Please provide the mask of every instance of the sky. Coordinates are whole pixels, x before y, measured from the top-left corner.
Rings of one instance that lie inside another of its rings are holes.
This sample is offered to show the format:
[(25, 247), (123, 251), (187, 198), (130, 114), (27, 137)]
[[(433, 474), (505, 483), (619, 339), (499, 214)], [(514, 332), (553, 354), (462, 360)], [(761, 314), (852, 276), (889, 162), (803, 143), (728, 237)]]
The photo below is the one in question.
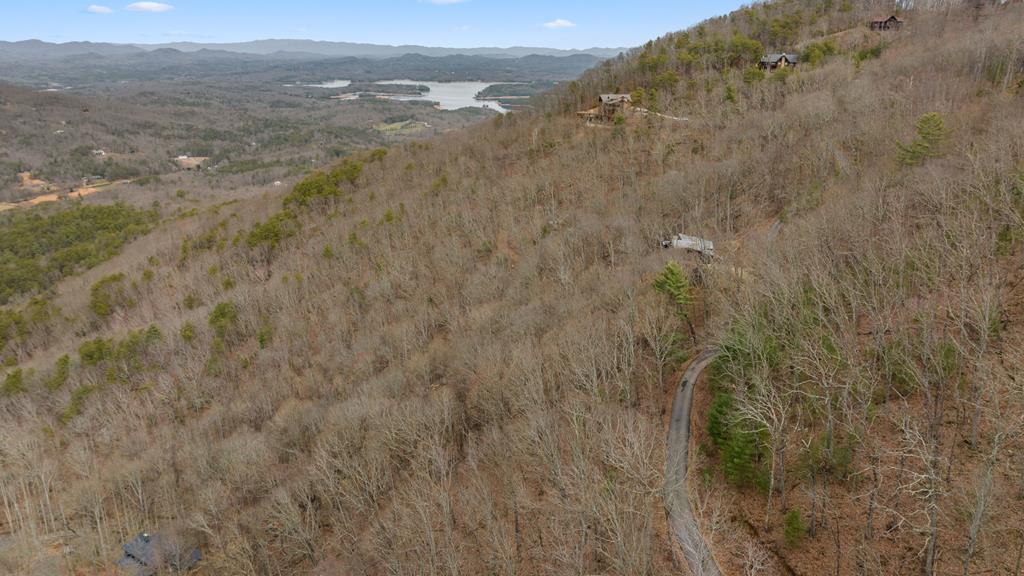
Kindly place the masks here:
[(707, 18), (732, 11), (743, 3), (736, 0), (391, 0), (176, 0), (156, 1), (0, 0), (0, 40), (39, 39), (52, 42), (84, 41), (151, 44), (183, 41), (206, 42), (233, 42), (271, 38), (278, 38), (456, 47), (495, 46), (534, 46), (558, 48), (623, 47), (636, 46), (670, 31), (679, 30)]

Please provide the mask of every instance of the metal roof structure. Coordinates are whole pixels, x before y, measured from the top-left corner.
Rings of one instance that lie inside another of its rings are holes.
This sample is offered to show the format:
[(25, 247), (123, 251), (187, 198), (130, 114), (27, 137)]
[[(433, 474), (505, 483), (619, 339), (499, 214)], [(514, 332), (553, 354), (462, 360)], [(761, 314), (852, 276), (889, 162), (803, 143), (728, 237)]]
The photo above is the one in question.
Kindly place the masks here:
[(799, 63), (799, 55), (790, 53), (771, 53), (761, 58), (761, 63), (774, 65), (784, 58), (790, 63)]
[(627, 103), (631, 103), (632, 101), (631, 95), (627, 94), (603, 94), (599, 96), (599, 101), (603, 104)]
[(127, 571), (131, 576), (153, 576), (157, 574), (175, 573), (179, 574), (184, 573), (196, 566), (201, 558), (201, 553), (198, 548), (191, 548), (183, 547), (177, 539), (158, 534), (140, 533), (134, 539), (123, 545), (124, 556), (117, 561), (118, 565)]
[(714, 256), (714, 245), (713, 241), (697, 237), (680, 234), (671, 239), (662, 241), (662, 248), (672, 248), (683, 249), (701, 254), (707, 256)]

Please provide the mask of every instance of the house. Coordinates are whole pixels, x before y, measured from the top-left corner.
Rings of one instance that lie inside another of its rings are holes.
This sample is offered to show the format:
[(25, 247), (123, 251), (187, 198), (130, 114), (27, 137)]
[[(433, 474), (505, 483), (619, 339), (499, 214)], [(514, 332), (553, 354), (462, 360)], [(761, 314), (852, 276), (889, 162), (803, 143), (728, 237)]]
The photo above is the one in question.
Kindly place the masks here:
[(628, 107), (632, 105), (632, 97), (628, 94), (602, 94), (599, 98), (599, 107), (601, 116), (607, 120), (613, 119), (616, 115), (624, 113)]
[(599, 97), (597, 106), (588, 110), (577, 112), (578, 117), (591, 121), (600, 121), (611, 122), (617, 115), (624, 114), (632, 107), (632, 97), (628, 94), (602, 94)]
[(670, 248), (681, 249), (698, 254), (704, 257), (714, 257), (714, 245), (713, 241), (702, 238), (679, 234), (671, 239), (662, 241), (660, 245), (664, 248)]
[(774, 53), (763, 56), (760, 62), (760, 68), (767, 70), (776, 70), (776, 69), (796, 66), (799, 62), (799, 55), (788, 53)]
[(869, 23), (870, 30), (879, 31), (900, 30), (905, 21), (894, 15), (892, 15), (887, 18), (883, 17), (874, 18)]

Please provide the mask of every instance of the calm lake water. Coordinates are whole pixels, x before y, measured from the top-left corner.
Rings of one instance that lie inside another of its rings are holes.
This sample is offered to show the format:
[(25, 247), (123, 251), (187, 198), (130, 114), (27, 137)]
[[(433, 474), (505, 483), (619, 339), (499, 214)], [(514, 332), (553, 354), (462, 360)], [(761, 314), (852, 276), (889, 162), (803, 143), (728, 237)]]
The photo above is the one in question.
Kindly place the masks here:
[[(429, 101), (437, 103), (442, 110), (455, 110), (468, 107), (486, 108), (502, 113), (509, 112), (497, 102), (476, 99), (475, 95), (486, 88), (497, 83), (475, 82), (437, 82), (406, 80), (377, 81), (376, 84), (425, 86), (430, 89), (426, 94), (420, 95), (404, 94), (380, 95), (385, 98), (404, 101)], [(343, 88), (349, 86), (352, 82), (345, 80), (335, 80), (319, 84), (309, 85), (324, 88)]]

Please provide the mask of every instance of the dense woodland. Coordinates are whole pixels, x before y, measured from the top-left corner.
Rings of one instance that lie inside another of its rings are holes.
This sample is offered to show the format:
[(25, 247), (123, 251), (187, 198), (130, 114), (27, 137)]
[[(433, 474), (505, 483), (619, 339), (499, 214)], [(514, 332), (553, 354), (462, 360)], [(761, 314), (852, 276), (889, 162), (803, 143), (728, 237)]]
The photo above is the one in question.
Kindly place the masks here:
[[(144, 228), (50, 286), (13, 293), (0, 322), (5, 370), (0, 403), (0, 572), (103, 574), (126, 541), (142, 530), (172, 534), (204, 550), (197, 574), (675, 574), (683, 570), (665, 526), (666, 491), (688, 489), (715, 555), (727, 574), (1020, 574), (1024, 549), (1024, 396), (1020, 378), (1024, 308), (1024, 5), (985, 2), (902, 3), (903, 31), (869, 32), (866, 21), (893, 5), (849, 0), (784, 0), (756, 5), (653, 41), (538, 100), (538, 113), (508, 115), (426, 140), (358, 151), (285, 189), (159, 191), (145, 186), (121, 197)], [(666, 411), (686, 360), (709, 346), (722, 350), (698, 388), (689, 486), (664, 485)], [(573, 113), (608, 91), (629, 92), (650, 114), (627, 114), (606, 125), (583, 125)], [(710, 263), (660, 248), (659, 241), (681, 231), (715, 240), (717, 256)], [(36, 217), (50, 226), (111, 201), (98, 194)], [(766, 73), (755, 66), (764, 51), (800, 52), (797, 69)], [(57, 247), (26, 252), (46, 266)]]

